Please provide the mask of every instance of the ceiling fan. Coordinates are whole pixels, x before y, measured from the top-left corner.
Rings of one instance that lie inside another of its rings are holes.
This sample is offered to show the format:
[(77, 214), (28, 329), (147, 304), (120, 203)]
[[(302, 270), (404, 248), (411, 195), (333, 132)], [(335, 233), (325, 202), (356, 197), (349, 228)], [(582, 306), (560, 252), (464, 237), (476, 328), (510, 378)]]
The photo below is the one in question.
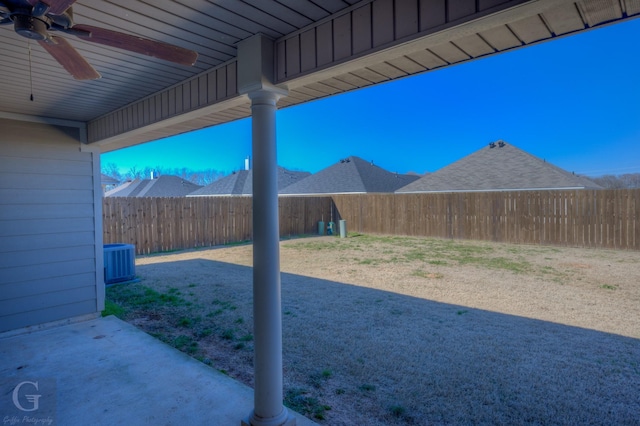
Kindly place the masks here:
[(197, 52), (169, 44), (139, 37), (103, 28), (86, 25), (75, 25), (73, 21), (72, 5), (77, 0), (0, 0), (0, 25), (8, 25), (13, 24), (15, 32), (29, 39), (38, 41), (41, 46), (77, 80), (88, 80), (97, 79), (101, 76), (76, 50), (66, 39), (50, 34), (50, 32), (59, 32), (74, 36), (86, 41), (118, 48), (180, 64), (190, 66), (197, 61)]

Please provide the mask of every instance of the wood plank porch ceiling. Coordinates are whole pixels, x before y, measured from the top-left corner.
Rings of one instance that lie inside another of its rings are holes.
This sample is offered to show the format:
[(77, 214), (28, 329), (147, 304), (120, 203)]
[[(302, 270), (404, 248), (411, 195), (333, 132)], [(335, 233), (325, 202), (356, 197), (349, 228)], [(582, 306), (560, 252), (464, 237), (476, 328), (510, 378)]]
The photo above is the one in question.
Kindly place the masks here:
[[(104, 150), (111, 150), (247, 117), (250, 113), (248, 101), (236, 92), (236, 42), (261, 32), (276, 40), (277, 83), (289, 87), (290, 95), (280, 101), (280, 108), (421, 73), (586, 30), (640, 15), (640, 0), (365, 0), (294, 0), (184, 0), (148, 2), (133, 0), (79, 0), (74, 7), (75, 22), (95, 25), (167, 42), (199, 51), (199, 59), (194, 67), (185, 67), (68, 37), (70, 41), (104, 77), (100, 81), (76, 82), (36, 44), (31, 43), (31, 82), (29, 76), (29, 49), (27, 40), (14, 33), (11, 27), (1, 26), (0, 63), (0, 113), (79, 121), (88, 123), (89, 141), (100, 143)], [(33, 102), (28, 99), (32, 91), (35, 98)]]

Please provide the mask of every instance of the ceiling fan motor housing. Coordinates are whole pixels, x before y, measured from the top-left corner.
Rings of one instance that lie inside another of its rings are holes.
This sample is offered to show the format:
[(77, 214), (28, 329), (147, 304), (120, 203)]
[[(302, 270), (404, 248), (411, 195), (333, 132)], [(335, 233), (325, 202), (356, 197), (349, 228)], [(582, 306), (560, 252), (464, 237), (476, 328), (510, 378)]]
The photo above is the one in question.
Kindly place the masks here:
[(45, 17), (40, 18), (31, 16), (27, 14), (16, 13), (11, 16), (14, 23), (15, 32), (27, 38), (35, 40), (45, 40), (49, 37), (47, 31), (50, 27), (49, 23), (45, 21)]

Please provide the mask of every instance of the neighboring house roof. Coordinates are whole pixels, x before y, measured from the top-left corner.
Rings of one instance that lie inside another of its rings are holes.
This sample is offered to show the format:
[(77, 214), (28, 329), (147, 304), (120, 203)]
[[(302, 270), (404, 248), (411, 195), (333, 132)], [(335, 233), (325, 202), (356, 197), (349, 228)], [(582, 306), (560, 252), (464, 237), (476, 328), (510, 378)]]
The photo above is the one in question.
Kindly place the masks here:
[(599, 185), (585, 177), (575, 175), (536, 157), (512, 145), (499, 140), (477, 151), (458, 161), (418, 180), (396, 191), (398, 193), (425, 192), (444, 192), (518, 190), (553, 189), (602, 189)]
[[(187, 196), (220, 196), (241, 195), (248, 196), (252, 195), (252, 185), (253, 181), (252, 170), (241, 170), (231, 174), (195, 191)], [(278, 187), (278, 191), (306, 177), (312, 175), (308, 172), (300, 172), (288, 170), (282, 167), (278, 167), (277, 171), (278, 175), (277, 181)]]
[(164, 175), (154, 179), (134, 180), (123, 184), (105, 193), (105, 197), (182, 197), (202, 187), (177, 176)]
[(373, 164), (358, 157), (351, 156), (300, 181), (279, 192), (284, 195), (330, 194), (353, 193), (389, 193), (418, 179), (420, 177), (393, 173), (385, 170)]
[(116, 185), (120, 182), (117, 179), (113, 178), (110, 176), (103, 174), (101, 174), (101, 185)]
[(125, 182), (115, 188), (108, 191), (103, 195), (106, 197), (128, 197), (129, 195), (135, 188), (140, 182), (140, 180), (136, 179), (134, 180)]

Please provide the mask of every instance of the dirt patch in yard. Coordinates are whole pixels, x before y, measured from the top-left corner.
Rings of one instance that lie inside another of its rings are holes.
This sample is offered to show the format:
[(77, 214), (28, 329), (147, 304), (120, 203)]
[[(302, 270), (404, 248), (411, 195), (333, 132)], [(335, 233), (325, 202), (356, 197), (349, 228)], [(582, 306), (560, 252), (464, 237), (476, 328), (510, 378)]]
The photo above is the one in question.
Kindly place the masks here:
[[(297, 239), (281, 242), (285, 404), (320, 422), (333, 425), (446, 424), (638, 424), (640, 406), (640, 252), (512, 245), (404, 237), (360, 235), (343, 239), (331, 237)], [(136, 264), (141, 283), (108, 288), (107, 296), (123, 318), (159, 338), (239, 380), (252, 386), (253, 370), (252, 288), (252, 245), (139, 257)]]

